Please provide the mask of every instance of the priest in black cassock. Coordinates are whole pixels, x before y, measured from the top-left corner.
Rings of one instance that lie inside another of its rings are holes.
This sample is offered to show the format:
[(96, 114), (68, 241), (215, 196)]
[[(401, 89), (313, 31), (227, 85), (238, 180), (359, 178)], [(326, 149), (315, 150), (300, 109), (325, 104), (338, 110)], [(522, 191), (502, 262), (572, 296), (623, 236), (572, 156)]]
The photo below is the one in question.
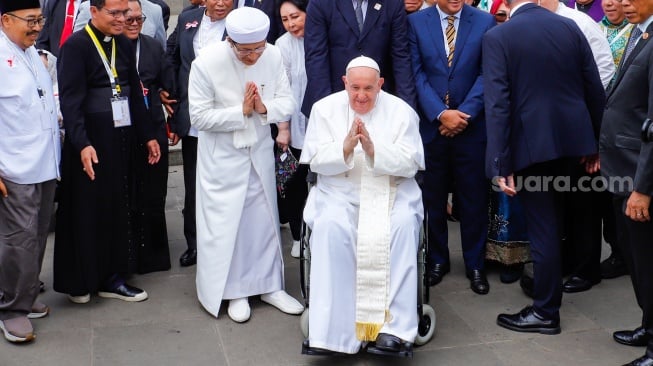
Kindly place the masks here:
[[(165, 213), (165, 203), (167, 192), (168, 170), (168, 141), (165, 116), (163, 111), (161, 93), (167, 96), (174, 95), (174, 72), (171, 65), (165, 57), (165, 52), (158, 40), (140, 33), (145, 19), (139, 0), (128, 0), (130, 10), (125, 19), (124, 35), (131, 40), (136, 56), (138, 73), (144, 89), (144, 96), (147, 100), (146, 106), (150, 117), (149, 122), (154, 130), (155, 137), (160, 147), (161, 158), (156, 163), (156, 158), (145, 143), (137, 143), (136, 156), (133, 162), (136, 194), (134, 201), (134, 232), (138, 255), (137, 273), (167, 270), (171, 267)], [(167, 104), (168, 113), (173, 114), (172, 105)]]
[(146, 292), (125, 283), (126, 276), (136, 270), (138, 253), (133, 232), (134, 218), (132, 212), (134, 186), (132, 168), (135, 158), (136, 143), (145, 143), (155, 161), (160, 159), (160, 148), (146, 106), (137, 72), (134, 50), (130, 41), (122, 34), (126, 15), (129, 11), (128, 0), (91, 0), (91, 20), (85, 29), (73, 34), (62, 47), (58, 63), (60, 101), (66, 132), (62, 156), (62, 180), (57, 218), (54, 257), (54, 290), (68, 294), (70, 300), (76, 303), (90, 302), (90, 294), (97, 292), (99, 296), (130, 301), (142, 301), (148, 298)]

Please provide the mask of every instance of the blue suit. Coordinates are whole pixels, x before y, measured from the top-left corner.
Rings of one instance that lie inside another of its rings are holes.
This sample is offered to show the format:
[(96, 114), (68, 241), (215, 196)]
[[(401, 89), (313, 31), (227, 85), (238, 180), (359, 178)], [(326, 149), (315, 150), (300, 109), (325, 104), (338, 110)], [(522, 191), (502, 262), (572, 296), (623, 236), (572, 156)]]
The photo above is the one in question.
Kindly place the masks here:
[[(589, 44), (574, 22), (533, 4), (526, 4), (516, 10), (509, 21), (487, 32), (483, 41), (483, 58), (487, 128), (486, 174), (490, 177), (514, 175), (517, 180), (567, 175), (570, 166), (577, 165), (580, 157), (595, 154), (605, 100), (605, 94)], [(534, 266), (534, 308), (538, 314), (558, 320), (562, 294), (560, 254), (560, 240), (562, 209), (560, 193), (555, 191), (556, 184), (549, 184), (538, 189), (523, 189), (518, 192), (526, 219)]]
[[(408, 32), (412, 63), (416, 86), (419, 111), (421, 115), (420, 132), (424, 146), (426, 162), (423, 190), (424, 203), (429, 217), (428, 225), (430, 238), (430, 265), (449, 263), (448, 238), (446, 215), (447, 194), (453, 186), (455, 202), (461, 221), (461, 238), (464, 258), (467, 270), (482, 270), (484, 266), (485, 247), (487, 232), (487, 181), (484, 174), (484, 158), (486, 142), (485, 119), (483, 105), (483, 86), (481, 44), (484, 33), (496, 24), (492, 15), (465, 5), (461, 10), (451, 68), (448, 64), (440, 14), (436, 5), (408, 16)], [(445, 137), (437, 130), (441, 124), (437, 117), (447, 109), (462, 111), (470, 116), (466, 129), (454, 137)], [(445, 105), (445, 97), (449, 94), (449, 105)]]
[(362, 55), (372, 58), (379, 64), (381, 75), (385, 78), (384, 89), (406, 101), (411, 107), (415, 108), (415, 91), (410, 64), (410, 60), (406, 30), (406, 15), (403, 0), (369, 0), (362, 32), (359, 32), (352, 0), (311, 0), (308, 6), (305, 27), (305, 37), (304, 41), (306, 70), (308, 82), (302, 106), (303, 115), (309, 116), (313, 104), (320, 99), (333, 93), (345, 89), (342, 79), (347, 64), (354, 58)]

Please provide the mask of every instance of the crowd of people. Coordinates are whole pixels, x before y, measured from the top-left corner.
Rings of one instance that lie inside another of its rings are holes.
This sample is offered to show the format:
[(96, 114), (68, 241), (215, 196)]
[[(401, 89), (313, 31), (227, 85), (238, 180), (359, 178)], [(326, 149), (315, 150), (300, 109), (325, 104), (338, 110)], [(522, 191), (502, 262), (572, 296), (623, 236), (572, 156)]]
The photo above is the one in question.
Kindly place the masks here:
[[(36, 338), (31, 319), (48, 316), (49, 308), (38, 301), (39, 277), (55, 200), (54, 289), (80, 305), (96, 296), (134, 302), (147, 300), (148, 292), (127, 283), (131, 276), (171, 268), (165, 213), (169, 147), (181, 143), (185, 193), (183, 215), (186, 250), (179, 259), (180, 266), (196, 266), (197, 298), (208, 313), (218, 318), (223, 300), (228, 302), (227, 315), (237, 323), (250, 319), (249, 297), (256, 296), (287, 314), (302, 314), (305, 306), (285, 292), (280, 224), (288, 222), (292, 234), (291, 257), (300, 257), (302, 223), (312, 229), (309, 245), (312, 253), (308, 354), (357, 353), (365, 341), (390, 354), (411, 346), (417, 334), (417, 247), (422, 224), (430, 239), (425, 285), (437, 286), (450, 270), (447, 221), (459, 221), (465, 272), (474, 294), (489, 294), (488, 267), (498, 265), (503, 283), (519, 282), (534, 303), (514, 314), (498, 314), (497, 325), (519, 332), (559, 334), (562, 293), (585, 292), (602, 280), (629, 274), (643, 318), (638, 328), (613, 333), (615, 342), (647, 348), (643, 356), (627, 364), (653, 366), (653, 225), (650, 214), (653, 185), (653, 144), (640, 139), (643, 121), (653, 117), (653, 44), (653, 6), (646, 0), (499, 0), (489, 1), (437, 0), (194, 0), (181, 12), (173, 32), (166, 38), (170, 8), (161, 0), (0, 0), (0, 131), (5, 132), (0, 147), (0, 327), (7, 341), (21, 343)], [(301, 163), (280, 191), (274, 161), (291, 155)], [(603, 239), (611, 246), (611, 256), (600, 262)], [(305, 181), (310, 169), (318, 178), (310, 192)], [(523, 269), (532, 261), (532, 274)]]

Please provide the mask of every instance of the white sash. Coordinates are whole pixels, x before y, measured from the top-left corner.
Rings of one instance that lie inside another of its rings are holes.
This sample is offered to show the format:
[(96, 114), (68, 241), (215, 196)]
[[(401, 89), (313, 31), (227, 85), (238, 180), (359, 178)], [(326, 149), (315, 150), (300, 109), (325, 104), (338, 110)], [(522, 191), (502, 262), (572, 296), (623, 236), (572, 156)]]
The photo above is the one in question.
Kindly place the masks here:
[(362, 341), (374, 341), (384, 324), (390, 321), (392, 315), (389, 312), (390, 240), (390, 214), (396, 194), (396, 186), (391, 184), (391, 177), (386, 175), (374, 176), (372, 171), (366, 167), (365, 153), (357, 153), (354, 158), (354, 163), (361, 171), (361, 179), (360, 202), (356, 256), (357, 262), (356, 285), (356, 334), (358, 339)]

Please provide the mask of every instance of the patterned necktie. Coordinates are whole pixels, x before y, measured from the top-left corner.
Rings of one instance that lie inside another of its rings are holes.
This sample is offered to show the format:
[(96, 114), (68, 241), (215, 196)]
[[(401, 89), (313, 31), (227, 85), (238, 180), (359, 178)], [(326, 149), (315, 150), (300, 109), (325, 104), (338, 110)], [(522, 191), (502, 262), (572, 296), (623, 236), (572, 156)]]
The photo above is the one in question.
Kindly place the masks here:
[(447, 18), (448, 23), (447, 27), (445, 31), (446, 39), (448, 46), (449, 50), (448, 59), (448, 66), (451, 67), (454, 54), (455, 45), (456, 31), (454, 26), (455, 16), (449, 15)]
[(362, 8), (362, 4), (363, 0), (357, 0), (356, 5), (355, 13), (356, 19), (358, 24), (359, 32), (362, 32), (364, 20), (363, 15)]
[(638, 26), (634, 26), (632, 30), (627, 44), (626, 49), (623, 56), (623, 62), (621, 63), (625, 63), (633, 50), (634, 49), (637, 42), (637, 41), (642, 34), (642, 32)]
[(61, 47), (70, 35), (73, 33), (75, 0), (69, 0), (67, 7), (65, 19), (61, 34), (60, 39), (59, 47)]

